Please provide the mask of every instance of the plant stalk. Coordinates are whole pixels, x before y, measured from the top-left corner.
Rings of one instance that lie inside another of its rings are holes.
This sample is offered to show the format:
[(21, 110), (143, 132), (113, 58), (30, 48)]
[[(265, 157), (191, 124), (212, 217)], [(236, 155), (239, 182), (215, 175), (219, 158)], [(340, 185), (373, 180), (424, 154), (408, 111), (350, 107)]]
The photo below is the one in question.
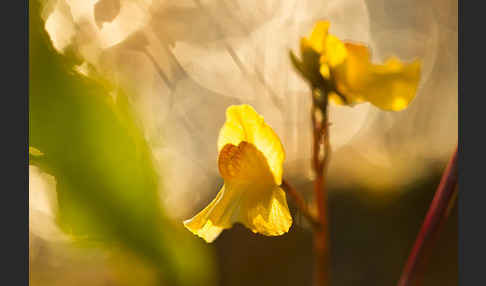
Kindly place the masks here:
[(457, 146), (456, 149), (447, 166), (443, 174), (439, 185), (432, 201), (430, 205), (422, 226), (417, 236), (416, 240), (403, 270), (397, 286), (410, 286), (414, 281), (419, 263), (422, 259), (424, 251), (424, 246), (437, 232), (441, 223), (447, 214), (451, 204), (451, 200), (457, 197), (454, 195), (458, 180), (458, 166), (457, 162), (458, 154)]
[(314, 188), (315, 201), (317, 205), (317, 218), (319, 222), (319, 227), (314, 229), (315, 270), (314, 282), (316, 286), (324, 286), (329, 285), (330, 278), (329, 263), (330, 259), (329, 246), (327, 195), (326, 182), (325, 180), (331, 151), (329, 136), (329, 130), (327, 101), (327, 93), (323, 98), (324, 103), (319, 105), (313, 100), (312, 110), (313, 142), (313, 157), (312, 162), (315, 173)]
[(282, 180), (282, 184), (281, 186), (284, 190), (292, 199), (297, 207), (302, 213), (311, 225), (311, 226), (315, 228), (319, 227), (320, 224), (316, 217), (311, 213), (308, 207), (308, 205), (302, 196), (296, 191), (294, 187), (289, 184), (286, 180)]

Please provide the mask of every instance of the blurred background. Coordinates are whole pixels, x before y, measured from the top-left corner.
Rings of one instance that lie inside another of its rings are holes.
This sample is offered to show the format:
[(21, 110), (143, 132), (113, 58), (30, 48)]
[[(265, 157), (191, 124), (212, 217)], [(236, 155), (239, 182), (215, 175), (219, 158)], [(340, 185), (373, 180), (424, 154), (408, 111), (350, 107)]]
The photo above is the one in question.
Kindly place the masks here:
[[(371, 47), (374, 62), (382, 61), (393, 54), (404, 60), (420, 58), (423, 64), (422, 76), (417, 96), (407, 110), (396, 113), (380, 111), (365, 103), (354, 108), (331, 106), (331, 140), (333, 154), (328, 175), (331, 231), (332, 285), (392, 285), (396, 283), (448, 159), (457, 144), (458, 36), (457, 0), (329, 0), (325, 1), (213, 0), (29, 0), (29, 106), (29, 143), (31, 148), (29, 174), (29, 256), (31, 285), (311, 285), (312, 259), (311, 230), (289, 199), (294, 224), (288, 234), (278, 237), (255, 235), (240, 225), (225, 231), (213, 244), (207, 244), (183, 228), (182, 220), (191, 217), (211, 201), (223, 183), (218, 173), (216, 140), (228, 105), (246, 103), (253, 105), (280, 137), (286, 150), (284, 176), (312, 203), (310, 98), (308, 88), (291, 67), (288, 55), (290, 49), (297, 51), (300, 37), (307, 35), (317, 19), (331, 20), (331, 32), (342, 39), (363, 42)], [(420, 268), (422, 285), (457, 285), (457, 211), (455, 206), (427, 254), (427, 263)]]

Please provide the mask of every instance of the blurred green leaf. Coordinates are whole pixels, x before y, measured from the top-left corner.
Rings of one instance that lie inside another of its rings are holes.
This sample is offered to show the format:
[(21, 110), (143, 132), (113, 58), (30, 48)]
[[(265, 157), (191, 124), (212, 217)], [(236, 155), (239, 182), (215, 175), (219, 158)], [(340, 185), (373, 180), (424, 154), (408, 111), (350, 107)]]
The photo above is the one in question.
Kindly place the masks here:
[(43, 156), (30, 158), (32, 164), (37, 165), (56, 177), (59, 208), (59, 222), (63, 230), (81, 241), (100, 242), (105, 246), (117, 248), (121, 247), (143, 259), (156, 269), (158, 279), (170, 285), (206, 285), (212, 282), (212, 265), (207, 246), (184, 230), (181, 223), (172, 223), (162, 211), (157, 191), (158, 178), (153, 165), (151, 152), (137, 124), (125, 95), (118, 89), (116, 100), (111, 96), (109, 87), (81, 76), (73, 72), (75, 57), (59, 54), (53, 50), (40, 18), (40, 9), (38, 1), (30, 1), (30, 31), (29, 35), (30, 77), (29, 144), (42, 152)]

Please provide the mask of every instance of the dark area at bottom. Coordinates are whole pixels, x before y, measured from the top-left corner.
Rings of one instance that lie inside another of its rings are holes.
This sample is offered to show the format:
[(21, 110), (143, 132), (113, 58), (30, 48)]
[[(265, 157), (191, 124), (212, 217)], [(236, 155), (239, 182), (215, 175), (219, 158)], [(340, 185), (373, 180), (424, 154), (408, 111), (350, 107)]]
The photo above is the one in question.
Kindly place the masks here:
[[(331, 251), (331, 278), (333, 286), (363, 285), (388, 286), (396, 284), (435, 191), (440, 179), (440, 173), (415, 184), (391, 200), (381, 203), (375, 203), (364, 200), (363, 196), (346, 190), (333, 190), (329, 199), (330, 207)], [(254, 234), (239, 224), (225, 232), (215, 241), (220, 279), (219, 285), (311, 285), (313, 268), (312, 232), (294, 223), (288, 234), (278, 237), (266, 237)], [(439, 234), (427, 251), (425, 266), (420, 269), (421, 285), (458, 285), (457, 209), (455, 205), (448, 219), (442, 226)], [(288, 202), (295, 220), (299, 219), (293, 204)]]

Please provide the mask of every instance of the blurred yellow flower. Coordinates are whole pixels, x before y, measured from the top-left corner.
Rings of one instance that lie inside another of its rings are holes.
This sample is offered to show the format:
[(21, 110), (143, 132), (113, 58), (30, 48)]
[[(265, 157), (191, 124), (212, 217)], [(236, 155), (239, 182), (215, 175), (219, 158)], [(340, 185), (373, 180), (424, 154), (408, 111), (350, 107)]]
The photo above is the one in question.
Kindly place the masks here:
[(219, 171), (224, 180), (224, 185), (211, 203), (191, 219), (184, 221), (185, 227), (208, 242), (214, 241), (223, 230), (231, 227), (238, 221), (254, 232), (269, 236), (282, 235), (288, 231), (292, 223), (292, 219), (287, 205), (285, 192), (279, 187), (282, 181), (282, 167), (285, 156), (282, 144), (273, 130), (265, 123), (263, 118), (249, 105), (229, 106), (226, 112), (226, 121), (219, 133), (218, 148), (219, 154), (218, 163)]
[(309, 37), (302, 37), (300, 47), (303, 60), (298, 60), (291, 52), (291, 58), (295, 67), (315, 88), (323, 88), (329, 96), (330, 101), (340, 105), (346, 104), (351, 105), (364, 102), (369, 102), (382, 109), (397, 111), (406, 108), (415, 96), (420, 78), (421, 64), (419, 60), (415, 60), (410, 63), (402, 63), (399, 59), (392, 57), (386, 60), (384, 64), (371, 64), (370, 51), (366, 46), (357, 43), (343, 42), (333, 35), (328, 33), (330, 23), (326, 21), (318, 21)]

